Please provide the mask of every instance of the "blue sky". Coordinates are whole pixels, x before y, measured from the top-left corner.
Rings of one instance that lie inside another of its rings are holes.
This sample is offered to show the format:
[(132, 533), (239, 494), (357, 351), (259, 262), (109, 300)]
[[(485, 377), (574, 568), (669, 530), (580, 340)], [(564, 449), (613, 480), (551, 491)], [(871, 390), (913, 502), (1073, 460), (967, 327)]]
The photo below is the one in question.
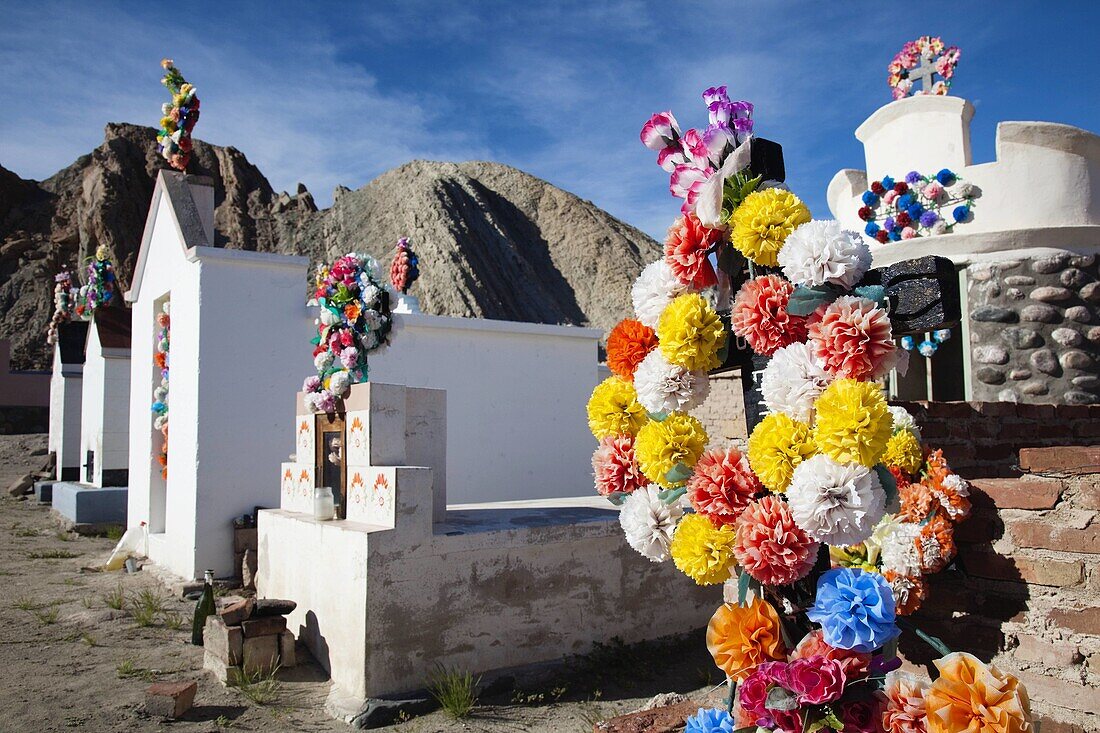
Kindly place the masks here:
[(1100, 82), (1095, 68), (1100, 2), (738, 2), (487, 2), (239, 3), (192, 2), (177, 4), (85, 2), (0, 2), (0, 164), (27, 178), (44, 178), (100, 144), (106, 121), (155, 124), (166, 93), (159, 84), (159, 58), (170, 55), (198, 90), (204, 106), (196, 137), (242, 150), (280, 190), (304, 182), (322, 206), (330, 204), (334, 186), (359, 187), (387, 169), (414, 158), (451, 160), (488, 159), (517, 166), (579, 195), (659, 238), (677, 213), (678, 203), (667, 194), (667, 179), (637, 135), (650, 113), (671, 108), (685, 128), (707, 122), (699, 93), (709, 85), (728, 84), (732, 96), (756, 103), (757, 132), (784, 145), (789, 182), (818, 217), (828, 217), (824, 190), (838, 168), (863, 168), (862, 150), (852, 132), (877, 107), (889, 101), (885, 66), (905, 41), (929, 32), (963, 48), (953, 92), (974, 102), (973, 143), (976, 161), (992, 160), (995, 124), (1002, 120), (1051, 120), (1100, 132)]

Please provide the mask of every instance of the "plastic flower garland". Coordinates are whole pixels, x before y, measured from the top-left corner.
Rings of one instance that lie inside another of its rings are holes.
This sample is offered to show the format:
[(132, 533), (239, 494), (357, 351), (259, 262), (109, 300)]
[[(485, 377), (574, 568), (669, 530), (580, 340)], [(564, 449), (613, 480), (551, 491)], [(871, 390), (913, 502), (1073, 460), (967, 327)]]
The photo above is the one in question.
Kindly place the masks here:
[(946, 47), (940, 37), (923, 36), (914, 41), (907, 42), (894, 58), (888, 66), (888, 82), (895, 100), (904, 98), (912, 94), (913, 83), (909, 72), (918, 66), (923, 58), (931, 64), (941, 79), (933, 84), (931, 90), (926, 86), (916, 95), (946, 95), (950, 88), (953, 75), (962, 51), (956, 46)]
[[(931, 177), (913, 170), (900, 182), (888, 176), (873, 182), (861, 197), (862, 206), (857, 212), (860, 219), (866, 221), (864, 233), (880, 243), (894, 242), (913, 238), (952, 233), (956, 225), (970, 221), (973, 216), (974, 201), (981, 193), (974, 185), (960, 179), (952, 170), (944, 168)], [(950, 219), (946, 213), (950, 209)]]
[(89, 320), (96, 308), (110, 303), (117, 290), (117, 283), (113, 265), (110, 260), (107, 247), (100, 244), (87, 268), (87, 282), (79, 286), (75, 283), (71, 272), (66, 268), (55, 276), (54, 304), (55, 308), (47, 333), (47, 342), (52, 345), (56, 343), (58, 335), (57, 328), (61, 323), (70, 321), (74, 319)]
[(151, 409), (154, 415), (154, 428), (162, 434), (162, 440), (157, 459), (162, 468), (162, 477), (167, 479), (168, 463), (169, 388), (170, 317), (170, 302), (165, 302), (156, 318), (158, 329), (157, 341), (155, 345), (154, 364), (160, 371), (161, 379), (153, 394), (154, 399)]
[(306, 407), (316, 412), (333, 412), (336, 408), (336, 401), (344, 396), (353, 384), (368, 381), (367, 354), (384, 345), (392, 324), (389, 308), (389, 295), (378, 279), (378, 264), (373, 258), (365, 254), (350, 253), (339, 258), (329, 266), (319, 267), (316, 277), (314, 294), (307, 304), (320, 307), (320, 315), (316, 320), (318, 335), (314, 337), (314, 362), (317, 372), (306, 379), (303, 385)]
[(419, 257), (412, 251), (407, 237), (400, 237), (395, 247), (395, 253), (390, 265), (390, 280), (395, 291), (404, 294), (419, 277)]
[[(642, 130), (642, 140), (673, 175), (672, 192), (685, 200), (660, 260), (645, 267), (631, 291), (635, 317), (616, 326), (608, 349), (614, 375), (596, 388), (588, 405), (589, 426), (600, 443), (592, 460), (598, 493), (621, 506), (620, 521), (630, 545), (653, 562), (670, 560), (699, 585), (727, 584), (726, 598), (708, 627), (707, 646), (731, 687), (727, 712), (702, 710), (688, 721), (688, 730), (859, 731), (961, 730), (984, 714), (1028, 722), (1027, 697), (1016, 679), (981, 665), (942, 660), (937, 682), (894, 676), (899, 617), (911, 613), (927, 596), (926, 576), (947, 566), (955, 555), (953, 527), (969, 513), (968, 488), (937, 452), (923, 446), (911, 415), (888, 405), (876, 380), (901, 363), (881, 286), (861, 286), (872, 259), (865, 239), (833, 222), (814, 221), (795, 195), (753, 175), (747, 159), (734, 154), (747, 136), (750, 105), (729, 102), (722, 86), (703, 93), (712, 117), (708, 133), (681, 133), (671, 111), (654, 115)], [(687, 413), (706, 395), (707, 372), (723, 362), (734, 334), (771, 361), (762, 377), (762, 399), (769, 410), (750, 435), (747, 449), (711, 447), (703, 427)], [(730, 273), (713, 265), (734, 252), (750, 261), (750, 274), (737, 291), (725, 326), (710, 296)], [(982, 698), (964, 697), (956, 680), (982, 680)], [(720, 214), (714, 213), (714, 191), (720, 192)], [(745, 117), (728, 116), (737, 104)], [(946, 656), (942, 644), (923, 636)]]
[(200, 101), (196, 95), (196, 88), (186, 81), (171, 59), (165, 58), (160, 62), (166, 72), (161, 83), (171, 92), (172, 100), (162, 105), (162, 116), (157, 136), (159, 152), (172, 167), (180, 171), (185, 171), (190, 160), (192, 149), (191, 133), (200, 116)]
[(68, 269), (64, 269), (55, 276), (54, 301), (54, 309), (47, 332), (47, 343), (53, 345), (57, 343), (58, 335), (58, 328), (61, 324), (72, 320), (76, 312), (76, 308), (79, 297), (79, 291), (73, 282), (72, 274)]

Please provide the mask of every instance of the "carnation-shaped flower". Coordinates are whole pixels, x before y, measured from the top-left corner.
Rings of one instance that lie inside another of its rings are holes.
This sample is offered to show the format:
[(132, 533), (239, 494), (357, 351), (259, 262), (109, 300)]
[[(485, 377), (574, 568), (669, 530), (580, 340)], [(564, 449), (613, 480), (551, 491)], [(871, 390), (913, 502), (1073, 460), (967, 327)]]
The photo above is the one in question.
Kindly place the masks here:
[(634, 440), (628, 435), (604, 437), (591, 457), (596, 489), (599, 494), (606, 497), (613, 493), (623, 493), (628, 494), (650, 483), (641, 472), (636, 463), (634, 452)]
[(739, 290), (731, 307), (731, 325), (733, 333), (744, 338), (751, 348), (759, 354), (772, 355), (777, 349), (806, 339), (807, 333), (805, 318), (790, 315), (786, 310), (793, 288), (792, 284), (776, 275), (764, 275), (745, 282)]
[(676, 567), (691, 578), (699, 585), (713, 585), (722, 583), (730, 577), (732, 568), (735, 563), (733, 547), (735, 539), (733, 530), (729, 526), (716, 527), (706, 518), (697, 514), (686, 514), (680, 522), (673, 536), (670, 551)]
[(731, 241), (735, 248), (755, 263), (763, 266), (774, 267), (778, 264), (777, 256), (787, 238), (796, 227), (811, 220), (810, 213), (804, 203), (791, 192), (777, 188), (766, 188), (752, 193), (736, 208), (731, 219), (732, 230)]
[(890, 570), (884, 570), (883, 576), (889, 584), (894, 595), (897, 616), (908, 616), (917, 611), (927, 596), (927, 584), (922, 576), (912, 576), (902, 575)]
[(796, 524), (787, 502), (775, 495), (768, 495), (750, 504), (739, 516), (734, 525), (737, 534), (734, 550), (737, 560), (746, 572), (765, 585), (785, 585), (806, 577), (816, 561), (819, 544)]
[(658, 341), (653, 329), (633, 319), (624, 319), (617, 324), (608, 335), (607, 344), (607, 365), (610, 370), (627, 381), (634, 381), (635, 370), (645, 357), (657, 347)]
[(882, 712), (886, 703), (885, 696), (879, 691), (869, 691), (865, 690), (861, 696), (850, 698), (840, 707), (839, 715), (843, 728), (844, 733), (882, 733)]
[(936, 511), (920, 528), (920, 534), (917, 541), (917, 546), (920, 553), (921, 568), (924, 573), (936, 573), (943, 569), (954, 559), (957, 551), (953, 536), (954, 525), (942, 512)]
[(914, 417), (905, 408), (895, 405), (889, 405), (888, 408), (893, 420), (893, 431), (896, 432), (903, 430), (907, 430), (913, 433), (917, 437), (918, 441), (921, 439), (921, 432)]
[(904, 576), (918, 576), (921, 572), (920, 553), (917, 544), (920, 533), (920, 525), (911, 522), (891, 520), (880, 525), (875, 534), (880, 538), (882, 571)]
[(939, 676), (930, 686), (925, 695), (925, 701), (929, 733), (955, 733), (959, 731), (995, 731), (999, 733), (1028, 733), (1033, 730), (1029, 698), (1025, 688), (1015, 676), (1003, 672), (993, 665), (985, 665), (970, 653), (956, 652), (934, 662), (939, 671)]
[(752, 472), (748, 459), (736, 446), (730, 446), (726, 451), (714, 450), (704, 453), (696, 463), (693, 474), (687, 483), (687, 496), (694, 510), (709, 519), (715, 526), (732, 525), (741, 512), (747, 507), (756, 494), (762, 492), (764, 488), (758, 477)]
[(818, 309), (809, 321), (808, 331), (816, 354), (827, 371), (837, 376), (863, 380), (881, 377), (897, 364), (897, 354), (888, 313), (869, 299), (853, 296), (842, 296), (831, 303)]
[(620, 377), (613, 375), (602, 382), (594, 389), (587, 406), (588, 421), (591, 432), (598, 440), (608, 436), (625, 435), (635, 435), (648, 420), (648, 414), (638, 401), (634, 387), (628, 382)]
[(718, 708), (699, 708), (696, 714), (688, 718), (685, 722), (684, 733), (732, 733), (734, 724), (733, 718), (726, 710)]
[(825, 641), (833, 646), (867, 653), (872, 652), (898, 636), (900, 631), (895, 622), (896, 616), (895, 604), (892, 592), (886, 580), (879, 574), (851, 568), (835, 568), (824, 573), (818, 580), (814, 605), (807, 610), (807, 617), (822, 627)]
[(745, 727), (751, 730), (759, 729), (784, 733), (800, 733), (805, 730), (806, 723), (803, 718), (803, 710), (798, 706), (781, 706), (769, 705), (772, 690), (776, 688), (786, 689), (785, 685), (789, 684), (789, 665), (780, 661), (768, 661), (760, 664), (747, 676), (738, 688), (737, 693), (739, 712), (739, 719), (747, 723)]
[(805, 705), (821, 705), (839, 699), (844, 692), (846, 681), (843, 665), (839, 661), (823, 656), (813, 656), (792, 660), (788, 666), (786, 677), (789, 691), (795, 694), (799, 703)]
[(664, 248), (665, 261), (679, 281), (693, 290), (699, 290), (716, 285), (717, 278), (708, 256), (708, 249), (722, 239), (726, 233), (719, 229), (711, 229), (702, 225), (695, 213), (689, 213), (678, 218), (668, 230)]
[(689, 293), (676, 297), (665, 309), (661, 315), (657, 329), (661, 351), (669, 361), (690, 371), (714, 369), (721, 364), (717, 353), (726, 343), (727, 335), (716, 311), (698, 294)]
[(345, 370), (333, 372), (328, 379), (328, 389), (337, 397), (342, 397), (347, 393), (350, 388), (351, 382), (350, 374)]
[(759, 665), (768, 661), (785, 661), (786, 657), (778, 614), (768, 602), (759, 598), (755, 598), (745, 605), (724, 604), (714, 613), (708, 625), (706, 636), (706, 644), (717, 666), (730, 678), (736, 681), (742, 681)]
[(679, 503), (667, 504), (659, 497), (660, 490), (652, 486), (645, 486), (637, 489), (628, 495), (624, 501), (618, 517), (625, 536), (631, 547), (653, 562), (662, 562), (668, 560), (671, 541), (677, 525), (683, 515), (683, 509)]
[(770, 412), (781, 412), (795, 420), (806, 423), (810, 422), (814, 403), (833, 378), (824, 370), (808, 342), (790, 344), (776, 350), (762, 373), (760, 388), (763, 402)]
[(904, 486), (899, 483), (899, 490), (900, 508), (898, 514), (899, 518), (911, 523), (921, 523), (933, 512), (937, 505), (937, 499), (925, 483), (910, 483)]
[(880, 388), (874, 382), (863, 382), (852, 379), (840, 379), (833, 383), (824, 391), (815, 404), (816, 416), (814, 432), (814, 441), (819, 451), (842, 463), (853, 462), (872, 467), (878, 463), (892, 434), (890, 414)]
[(631, 294), (634, 311), (638, 320), (653, 329), (657, 329), (661, 315), (665, 309), (675, 298), (688, 292), (689, 288), (678, 279), (666, 261), (661, 259), (646, 266), (632, 287)]
[(773, 413), (764, 417), (754, 429), (748, 441), (748, 456), (752, 469), (768, 489), (777, 492), (785, 491), (797, 466), (816, 452), (809, 426), (793, 419), (782, 413)]
[(969, 498), (969, 484), (960, 476), (952, 472), (944, 476), (935, 476), (930, 477), (931, 484), (929, 488), (931, 495), (939, 502), (941, 507), (951, 521), (957, 523), (969, 516), (971, 506)]
[(690, 474), (691, 469), (705, 450), (708, 439), (706, 431), (697, 419), (684, 413), (671, 413), (662, 421), (650, 420), (638, 432), (635, 444), (636, 459), (644, 475), (652, 481), (668, 488), (682, 486)]
[(887, 698), (887, 703), (883, 713), (882, 723), (886, 733), (927, 733), (925, 697), (931, 684), (928, 679), (900, 670), (893, 670), (886, 675), (884, 692)]
[(687, 412), (702, 404), (709, 393), (710, 383), (706, 371), (689, 371), (668, 361), (660, 349), (653, 349), (641, 362), (634, 373), (634, 385), (640, 402), (647, 411), (654, 414), (680, 411)]
[(837, 661), (841, 664), (848, 682), (867, 675), (869, 671), (872, 659), (871, 654), (834, 647), (825, 642), (823, 633), (821, 629), (814, 629), (807, 634), (797, 645), (791, 656), (794, 659), (822, 656)]
[(870, 267), (872, 259), (870, 250), (861, 235), (856, 232), (842, 229), (838, 221), (832, 220), (813, 220), (800, 225), (791, 232), (777, 258), (785, 276), (798, 285), (819, 286), (829, 283), (851, 291)]
[(909, 474), (917, 474), (924, 462), (924, 456), (922, 447), (917, 437), (910, 430), (901, 430), (894, 433), (887, 443), (882, 458), (882, 463), (891, 467), (895, 466)]
[(800, 464), (795, 470), (786, 494), (795, 522), (814, 539), (832, 545), (854, 545), (867, 539), (885, 513), (885, 493), (876, 472), (860, 464), (848, 463), (841, 464), (824, 455), (815, 455)]

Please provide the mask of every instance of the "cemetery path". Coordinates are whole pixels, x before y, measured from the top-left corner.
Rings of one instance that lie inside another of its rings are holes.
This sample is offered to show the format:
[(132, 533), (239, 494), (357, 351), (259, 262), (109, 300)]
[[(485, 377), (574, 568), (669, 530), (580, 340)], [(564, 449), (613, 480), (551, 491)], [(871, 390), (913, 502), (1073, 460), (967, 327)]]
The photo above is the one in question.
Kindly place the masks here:
[[(281, 672), (274, 698), (259, 705), (241, 690), (225, 688), (202, 668), (202, 649), (189, 644), (194, 603), (170, 594), (152, 572), (104, 573), (87, 570), (107, 557), (115, 541), (104, 537), (85, 537), (61, 531), (48, 508), (31, 500), (4, 497), (0, 503), (0, 672), (0, 732), (59, 733), (63, 731), (163, 731), (166, 723), (146, 716), (142, 710), (145, 690), (152, 681), (198, 681), (194, 708), (170, 729), (184, 733), (213, 733), (217, 731), (348, 731), (350, 727), (327, 716), (322, 707), (329, 686), (320, 669), (299, 646), (299, 667)], [(661, 645), (643, 649), (611, 644), (563, 668), (558, 676), (538, 687), (482, 696), (471, 717), (455, 722), (440, 711), (383, 729), (397, 733), (471, 732), (476, 733), (588, 733), (597, 721), (638, 709), (655, 693), (674, 691), (700, 698), (718, 678), (700, 637), (685, 642), (675, 655)], [(0, 436), (0, 486), (38, 467), (46, 444), (46, 435)]]

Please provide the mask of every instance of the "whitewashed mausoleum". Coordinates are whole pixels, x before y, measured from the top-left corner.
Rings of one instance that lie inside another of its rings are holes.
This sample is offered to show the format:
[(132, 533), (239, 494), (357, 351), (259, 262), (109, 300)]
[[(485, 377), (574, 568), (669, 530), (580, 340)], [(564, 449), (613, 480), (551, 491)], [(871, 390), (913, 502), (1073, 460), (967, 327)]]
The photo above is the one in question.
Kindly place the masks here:
[(81, 418), (83, 374), (88, 327), (88, 323), (83, 321), (60, 323), (58, 330), (58, 338), (53, 348), (53, 359), (50, 389), (48, 450), (56, 455), (56, 479), (66, 481), (75, 481), (81, 479)]
[(82, 384), (80, 449), (82, 458), (81, 482), (96, 487), (123, 487), (127, 485), (129, 433), (131, 314), (129, 309), (109, 306), (96, 309), (89, 324)]

